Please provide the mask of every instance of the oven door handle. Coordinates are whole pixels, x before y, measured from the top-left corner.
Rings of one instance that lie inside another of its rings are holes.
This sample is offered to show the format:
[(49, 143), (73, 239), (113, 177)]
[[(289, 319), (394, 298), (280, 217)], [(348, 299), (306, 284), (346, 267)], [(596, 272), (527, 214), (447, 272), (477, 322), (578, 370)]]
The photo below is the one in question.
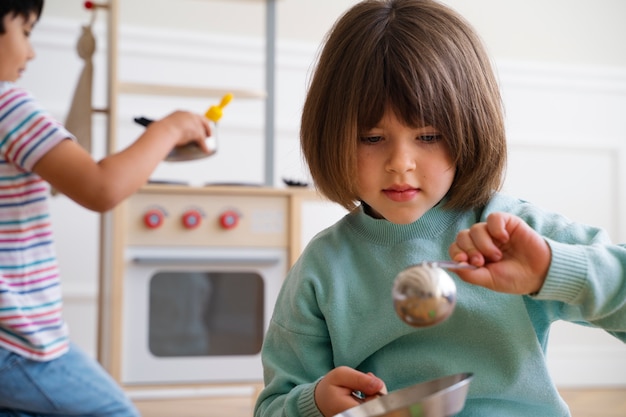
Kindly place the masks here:
[(137, 256), (131, 259), (135, 264), (152, 265), (158, 264), (161, 265), (179, 265), (183, 264), (192, 265), (219, 264), (253, 265), (273, 265), (280, 262), (282, 258), (276, 257), (261, 256), (257, 257), (252, 256), (232, 257), (225, 257), (217, 256), (213, 257), (209, 256), (197, 257), (185, 257), (181, 256), (173, 257), (147, 256)]

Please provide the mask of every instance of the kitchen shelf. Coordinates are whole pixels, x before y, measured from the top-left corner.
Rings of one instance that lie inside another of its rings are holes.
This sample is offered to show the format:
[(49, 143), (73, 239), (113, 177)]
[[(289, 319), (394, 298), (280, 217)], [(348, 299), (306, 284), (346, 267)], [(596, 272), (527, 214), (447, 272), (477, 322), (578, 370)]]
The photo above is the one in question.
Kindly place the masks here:
[(264, 159), (264, 174), (263, 183), (268, 186), (274, 186), (274, 150), (275, 64), (275, 30), (276, 0), (254, 0), (254, 2), (264, 2), (266, 6), (265, 24), (266, 28), (265, 39), (265, 91), (249, 89), (227, 88), (215, 88), (204, 86), (190, 86), (155, 83), (131, 82), (120, 79), (118, 59), (119, 51), (119, 19), (121, 0), (108, 0), (108, 23), (107, 27), (108, 37), (108, 108), (105, 112), (109, 115), (107, 127), (106, 153), (111, 154), (118, 151), (118, 107), (119, 97), (123, 95), (141, 95), (188, 98), (221, 97), (230, 92), (239, 99), (256, 99), (264, 101), (264, 138), (265, 142)]
[(201, 87), (181, 86), (157, 84), (138, 83), (128, 82), (119, 82), (117, 86), (118, 92), (120, 94), (150, 95), (163, 96), (190, 97), (221, 97), (228, 93), (232, 94), (239, 99), (263, 99), (267, 97), (267, 93), (262, 91), (235, 89), (224, 89)]

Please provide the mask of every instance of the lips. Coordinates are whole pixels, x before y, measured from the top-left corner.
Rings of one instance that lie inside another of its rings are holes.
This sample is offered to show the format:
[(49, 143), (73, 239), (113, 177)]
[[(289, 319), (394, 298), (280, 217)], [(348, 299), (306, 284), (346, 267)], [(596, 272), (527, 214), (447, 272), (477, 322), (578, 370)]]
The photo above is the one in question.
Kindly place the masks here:
[(416, 188), (408, 187), (392, 187), (394, 188), (384, 189), (383, 192), (390, 200), (398, 202), (404, 202), (412, 200), (420, 191)]

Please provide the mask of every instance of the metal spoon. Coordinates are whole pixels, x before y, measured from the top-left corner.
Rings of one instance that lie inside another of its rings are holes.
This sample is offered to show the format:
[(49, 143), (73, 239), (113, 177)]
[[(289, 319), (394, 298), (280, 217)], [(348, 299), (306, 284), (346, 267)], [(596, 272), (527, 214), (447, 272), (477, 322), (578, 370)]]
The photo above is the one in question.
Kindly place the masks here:
[(475, 266), (448, 261), (429, 261), (408, 267), (396, 276), (392, 291), (394, 307), (399, 317), (408, 324), (415, 327), (426, 327), (438, 324), (448, 318), (453, 312), (456, 302), (456, 286), (450, 275), (443, 269), (475, 269)]

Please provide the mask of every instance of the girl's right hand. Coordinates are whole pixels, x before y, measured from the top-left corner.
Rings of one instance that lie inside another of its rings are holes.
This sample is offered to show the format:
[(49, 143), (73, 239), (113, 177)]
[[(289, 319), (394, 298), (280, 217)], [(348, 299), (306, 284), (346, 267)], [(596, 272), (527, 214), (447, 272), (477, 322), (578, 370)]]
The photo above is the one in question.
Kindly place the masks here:
[(371, 399), (376, 398), (378, 393), (386, 393), (387, 389), (383, 381), (371, 373), (364, 373), (346, 366), (342, 366), (332, 370), (321, 379), (318, 383), (315, 390), (315, 400), (318, 408), (325, 417), (331, 417), (357, 405), (362, 402), (353, 396), (352, 392), (356, 390), (360, 391)]
[(450, 258), (458, 262), (467, 262), (479, 268), (473, 270), (461, 269), (453, 271), (464, 281), (496, 291), (513, 294), (530, 294), (539, 292), (546, 278), (551, 262), (551, 250), (546, 240), (519, 217), (509, 213), (493, 212), (487, 217), (486, 222), (476, 223), (469, 228), (459, 232), (455, 241), (449, 247)]

